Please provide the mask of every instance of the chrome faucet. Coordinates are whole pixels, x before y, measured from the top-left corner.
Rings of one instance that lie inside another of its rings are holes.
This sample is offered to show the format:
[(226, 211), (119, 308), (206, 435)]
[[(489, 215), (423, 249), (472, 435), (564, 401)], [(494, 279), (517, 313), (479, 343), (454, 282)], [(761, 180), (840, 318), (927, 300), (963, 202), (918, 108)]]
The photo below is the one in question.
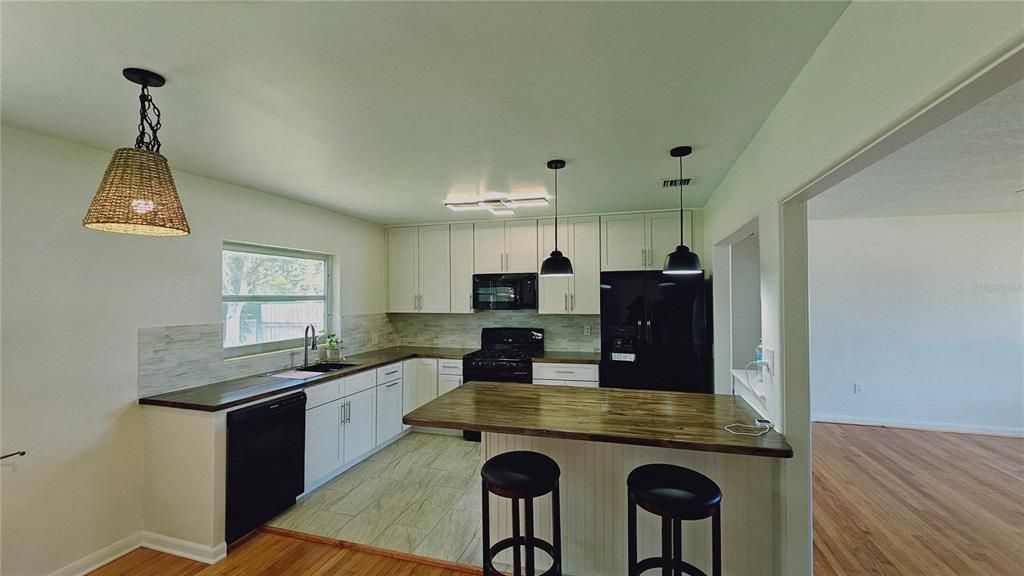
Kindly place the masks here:
[[(309, 367), (309, 352), (317, 350), (316, 334), (316, 330), (313, 324), (308, 324), (304, 331), (304, 341), (303, 345), (304, 353), (304, 358), (303, 367)], [(307, 339), (311, 342), (307, 345)]]

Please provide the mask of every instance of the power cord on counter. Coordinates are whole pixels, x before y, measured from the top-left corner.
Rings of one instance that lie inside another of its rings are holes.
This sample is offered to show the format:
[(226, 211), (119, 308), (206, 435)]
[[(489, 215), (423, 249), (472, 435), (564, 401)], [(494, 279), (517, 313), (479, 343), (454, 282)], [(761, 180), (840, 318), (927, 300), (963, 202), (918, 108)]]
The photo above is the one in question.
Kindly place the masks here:
[(774, 429), (774, 424), (770, 420), (758, 418), (754, 420), (754, 425), (736, 423), (725, 426), (724, 429), (732, 434), (758, 437), (763, 436)]

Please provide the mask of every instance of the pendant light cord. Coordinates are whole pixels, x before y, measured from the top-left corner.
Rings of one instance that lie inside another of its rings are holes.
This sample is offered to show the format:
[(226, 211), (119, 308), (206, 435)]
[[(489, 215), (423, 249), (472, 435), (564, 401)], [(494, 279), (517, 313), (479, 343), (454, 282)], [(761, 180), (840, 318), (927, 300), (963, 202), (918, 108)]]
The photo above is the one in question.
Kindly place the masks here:
[(679, 245), (681, 246), (685, 245), (685, 240), (684, 229), (685, 223), (684, 210), (684, 206), (683, 202), (684, 196), (683, 169), (683, 157), (680, 155), (679, 160), (680, 202), (680, 238)]
[(555, 194), (554, 203), (555, 207), (554, 226), (554, 239), (555, 251), (558, 251), (558, 224), (557, 220), (558, 214), (558, 194), (557, 189), (558, 169), (554, 169), (554, 196)]
[[(138, 126), (139, 133), (136, 139), (135, 148), (159, 153), (161, 145), (158, 135), (158, 130), (161, 128), (160, 111), (153, 101), (147, 85), (143, 84), (141, 90), (139, 98), (140, 104), (140, 118)], [(149, 117), (152, 111), (153, 118)]]

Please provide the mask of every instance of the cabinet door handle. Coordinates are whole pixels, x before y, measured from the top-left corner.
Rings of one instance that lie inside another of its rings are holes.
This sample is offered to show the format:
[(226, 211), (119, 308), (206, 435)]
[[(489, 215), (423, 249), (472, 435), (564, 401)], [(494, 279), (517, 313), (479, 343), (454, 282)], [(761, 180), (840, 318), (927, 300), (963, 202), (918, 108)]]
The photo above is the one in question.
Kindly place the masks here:
[(575, 307), (575, 295), (573, 292), (570, 296), (570, 310), (574, 311)]
[(564, 296), (564, 310), (568, 311), (569, 307), (569, 297), (567, 293)]

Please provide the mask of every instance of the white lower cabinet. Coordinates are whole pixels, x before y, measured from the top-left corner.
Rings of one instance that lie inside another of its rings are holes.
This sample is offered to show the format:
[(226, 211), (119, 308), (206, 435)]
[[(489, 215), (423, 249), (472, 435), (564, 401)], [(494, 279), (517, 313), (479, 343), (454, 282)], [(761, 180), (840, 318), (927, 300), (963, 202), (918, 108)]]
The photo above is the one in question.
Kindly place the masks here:
[(343, 443), (343, 460), (345, 464), (351, 463), (375, 448), (376, 444), (376, 391), (371, 388), (348, 397), (342, 400), (347, 404), (345, 411), (342, 429)]
[(439, 375), (438, 380), (438, 396), (439, 396), (456, 389), (462, 385), (462, 377), (457, 375)]
[(594, 364), (541, 363), (535, 362), (533, 366), (533, 375), (532, 382), (536, 384), (585, 387), (598, 387), (598, 365)]
[[(334, 395), (334, 399), (306, 410), (304, 483), (307, 491), (316, 486), (327, 477), (370, 452), (376, 447), (377, 435), (377, 406), (374, 372), (368, 371), (307, 389), (307, 407), (311, 398), (316, 398), (320, 401), (327, 400)], [(338, 398), (339, 394), (347, 394)]]
[(305, 452), (305, 470), (304, 477), (306, 489), (309, 490), (316, 482), (342, 465), (344, 461), (342, 424), (345, 407), (345, 401), (338, 399), (306, 411)]
[(401, 433), (403, 428), (402, 423), (402, 380), (400, 379), (376, 387), (377, 435), (377, 443), (381, 444), (393, 438)]
[[(419, 407), (436, 398), (438, 394), (438, 359), (415, 358), (405, 361), (403, 367), (404, 377), (402, 414), (405, 415)], [(403, 430), (411, 427), (403, 425)]]

